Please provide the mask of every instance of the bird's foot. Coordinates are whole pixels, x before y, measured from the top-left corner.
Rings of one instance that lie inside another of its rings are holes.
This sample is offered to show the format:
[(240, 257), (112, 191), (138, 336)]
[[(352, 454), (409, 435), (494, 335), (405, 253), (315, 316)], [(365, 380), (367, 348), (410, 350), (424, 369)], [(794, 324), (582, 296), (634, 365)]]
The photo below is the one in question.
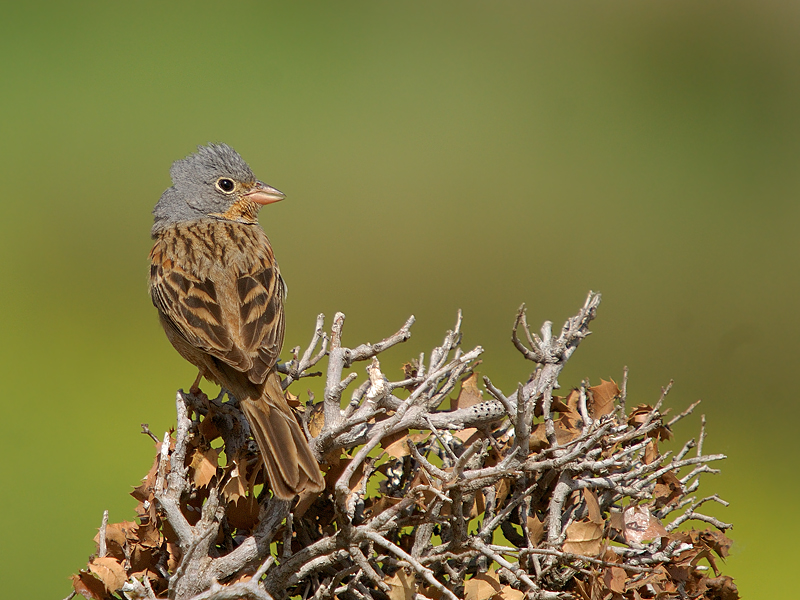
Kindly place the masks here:
[(198, 374), (192, 385), (190, 386), (189, 390), (190, 394), (197, 396), (201, 395), (203, 391), (199, 388), (199, 384), (202, 378), (202, 372), (198, 372)]

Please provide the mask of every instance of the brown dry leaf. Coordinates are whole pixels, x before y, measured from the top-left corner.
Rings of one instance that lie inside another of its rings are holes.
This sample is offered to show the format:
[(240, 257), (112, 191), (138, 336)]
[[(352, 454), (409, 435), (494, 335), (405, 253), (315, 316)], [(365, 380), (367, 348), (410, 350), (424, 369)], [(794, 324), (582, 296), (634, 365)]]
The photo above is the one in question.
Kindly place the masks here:
[(202, 488), (208, 486), (217, 473), (218, 459), (221, 449), (209, 448), (203, 450), (199, 448), (194, 451), (191, 461), (190, 466), (193, 471), (192, 478), (194, 483), (197, 488)]
[(709, 529), (699, 532), (703, 542), (722, 558), (726, 558), (728, 555), (733, 542), (721, 532), (714, 530)]
[(216, 414), (215, 408), (211, 405), (206, 415), (200, 423), (198, 429), (203, 438), (205, 438), (206, 442), (210, 442), (221, 436), (214, 422), (214, 418)]
[(645, 540), (652, 540), (656, 538), (668, 535), (667, 531), (658, 519), (652, 515), (650, 511), (647, 507), (630, 505), (623, 512), (623, 518), (624, 524), (623, 535), (628, 543), (634, 542), (641, 543)]
[(475, 428), (465, 428), (467, 429), (458, 430), (453, 432), (453, 436), (464, 442), (467, 446), (473, 442), (478, 438), (476, 436), (473, 440), (473, 437), (477, 434), (482, 437), (482, 434)]
[(352, 460), (347, 454), (341, 451), (337, 451), (330, 454), (326, 457), (326, 462), (328, 466), (325, 476), (326, 488), (328, 491), (332, 492), (337, 481)]
[[(389, 444), (389, 446), (384, 448), (386, 453), (395, 458), (400, 458), (407, 455), (410, 455), (410, 450), (406, 441), (410, 441), (415, 444), (419, 444), (427, 440), (430, 436), (432, 432), (421, 432), (409, 435), (407, 429), (403, 432), (398, 432), (401, 434), (401, 438)], [(386, 438), (383, 439), (382, 444), (385, 442)], [(386, 436), (390, 438), (395, 436)]]
[[(554, 425), (557, 444), (564, 445), (571, 441), (580, 435), (581, 429), (570, 424), (568, 416), (564, 422), (560, 419), (554, 422)], [(538, 452), (549, 447), (549, 442), (546, 435), (546, 427), (544, 423), (540, 423), (532, 430), (529, 445), (530, 452)], [(562, 419), (566, 418), (562, 416)]]
[(103, 600), (108, 597), (105, 586), (103, 585), (102, 581), (87, 571), (82, 570), (80, 573), (72, 576), (73, 590), (78, 594), (89, 600)]
[[(328, 461), (331, 466), (325, 476), (326, 486), (329, 491), (333, 491), (334, 486), (343, 473), (348, 467), (353, 459), (345, 454), (337, 458), (329, 457)], [(366, 471), (370, 471), (375, 459), (368, 459), (357, 466), (348, 483), (348, 486), (351, 491), (350, 496), (356, 493), (360, 495), (363, 488), (365, 470), (365, 466), (369, 467)]]
[(391, 587), (387, 594), (390, 600), (414, 600), (416, 592), (415, 575), (406, 573), (405, 569), (401, 568), (392, 577), (384, 581)]
[[(628, 584), (628, 590), (636, 590), (651, 586), (656, 592), (663, 591), (670, 579), (670, 577), (667, 571), (663, 565), (659, 565), (654, 568), (652, 572), (635, 579)], [(651, 597), (648, 592), (647, 598)]]
[(396, 458), (400, 458), (407, 456), (411, 453), (406, 442), (410, 432), (406, 429), (384, 437), (381, 441), (380, 445), (388, 455)]
[(145, 546), (137, 543), (133, 545), (131, 553), (131, 570), (135, 572), (145, 570), (157, 571), (158, 567), (158, 558), (156, 548)]
[(441, 600), (442, 596), (441, 590), (432, 586), (419, 586), (417, 594), (418, 598), (424, 599), (426, 598), (430, 600)]
[(673, 563), (670, 568), (678, 567), (679, 566), (684, 568), (691, 567), (709, 552), (708, 548), (699, 543), (699, 533), (695, 530), (680, 532), (674, 532), (669, 535), (669, 540), (691, 545), (673, 558)]
[(563, 546), (563, 551), (565, 552), (587, 556), (596, 556), (602, 551), (602, 541), (603, 525), (586, 520), (572, 522), (567, 528), (566, 533), (566, 540)]
[[(413, 490), (419, 486), (430, 486), (431, 482), (429, 476), (423, 469), (416, 470), (416, 472), (412, 480), (409, 485), (409, 490)], [(415, 495), (415, 504), (422, 510), (426, 511), (433, 500), (435, 496), (433, 492), (426, 490)], [(440, 515), (450, 515), (450, 510), (449, 505), (445, 504), (442, 508)]]
[(134, 488), (130, 495), (140, 502), (152, 499), (153, 491), (157, 477), (158, 466), (160, 451), (160, 444), (157, 444), (156, 458), (146, 476), (142, 479), (142, 483)]
[(237, 457), (232, 458), (233, 467), (228, 480), (224, 485), (222, 489), (223, 495), (227, 501), (235, 503), (249, 491), (247, 475), (247, 461)]
[(381, 514), (385, 510), (394, 506), (401, 502), (403, 498), (398, 498), (382, 495), (377, 498), (372, 498), (373, 502), (370, 506), (370, 514), (375, 515)]
[(600, 384), (589, 388), (591, 403), (588, 408), (590, 416), (594, 419), (613, 413), (615, 409), (615, 402), (620, 396), (621, 392), (614, 380), (606, 381), (602, 379)]
[(464, 586), (464, 600), (488, 600), (497, 594), (503, 589), (496, 573), (490, 571), (486, 573), (482, 573), (475, 575), (466, 582)]
[(306, 512), (314, 503), (321, 494), (323, 492), (317, 492), (305, 491), (301, 493), (293, 512), (295, 518), (301, 518)]
[(182, 553), (178, 544), (169, 541), (165, 544), (168, 553), (167, 562), (167, 568), (170, 573), (174, 573), (178, 566), (182, 557)]
[(288, 404), (297, 411), (301, 413), (305, 411), (305, 406), (299, 401), (299, 397), (288, 390), (285, 390), (284, 395)]
[[(565, 397), (557, 396), (553, 396), (551, 403), (551, 412), (560, 412), (558, 413), (568, 412), (571, 410), (565, 402)], [(537, 402), (534, 409), (534, 417), (543, 417), (542, 402)]]
[(544, 523), (536, 516), (527, 516), (527, 529), (529, 538), (532, 546), (537, 546), (540, 541), (544, 538)]
[(251, 580), (257, 569), (253, 566), (246, 567), (241, 571), (239, 571), (230, 581), (226, 581), (226, 585), (231, 585), (237, 583), (243, 583)]
[(589, 489), (584, 489), (582, 492), (587, 508), (589, 520), (595, 523), (603, 523), (604, 521), (597, 497), (593, 491)]
[(716, 578), (710, 578), (706, 580), (706, 585), (713, 593), (712, 597), (716, 600), (739, 600), (738, 590), (732, 578), (727, 576), (721, 576)]
[[(107, 554), (123, 560), (125, 556), (124, 548), (126, 543), (134, 543), (137, 539), (136, 531), (139, 526), (135, 522), (124, 521), (119, 523), (109, 523), (106, 527), (106, 534)], [(95, 543), (99, 545), (100, 532), (94, 538)]]
[(350, 479), (348, 486), (352, 493), (360, 493), (361, 489), (363, 488), (365, 472), (365, 468), (368, 464), (367, 459), (358, 465)]
[(626, 584), (627, 576), (624, 568), (612, 566), (613, 567), (606, 567), (603, 572), (603, 581), (606, 587), (611, 591), (617, 594), (624, 594), (626, 590)]
[(222, 491), (224, 497), (228, 502), (235, 503), (241, 498), (245, 496), (247, 491), (245, 485), (245, 481), (239, 474), (238, 467), (233, 472), (227, 483), (223, 486)]
[(630, 410), (628, 418), (628, 424), (632, 427), (638, 427), (646, 421), (648, 415), (653, 409), (653, 407), (647, 404), (640, 404)]
[(567, 410), (561, 411), (561, 415), (558, 421), (566, 431), (576, 430), (580, 431), (582, 424), (582, 420), (578, 406), (580, 401), (580, 391), (573, 389), (565, 399)]
[(498, 506), (502, 506), (510, 492), (511, 488), (511, 480), (507, 478), (503, 478), (498, 481), (495, 485), (496, 493), (496, 503)]
[(469, 520), (473, 519), (485, 511), (485, 498), (483, 492), (479, 492), (474, 495), (474, 498), (470, 512), (468, 516)]
[[(632, 427), (636, 428), (643, 424), (647, 420), (649, 413), (653, 410), (652, 406), (645, 404), (639, 404), (631, 410), (628, 420), (628, 424)], [(657, 438), (662, 441), (666, 441), (672, 439), (672, 433), (668, 425), (662, 424), (662, 426), (650, 432), (648, 436), (653, 438)], [(658, 414), (655, 418), (660, 419), (662, 415)]]
[(320, 402), (309, 407), (310, 413), (308, 423), (308, 429), (312, 437), (318, 437), (324, 426), (325, 422), (324, 409), (324, 402)]
[(451, 400), (451, 409), (454, 410), (465, 408), (483, 402), (482, 392), (478, 387), (478, 373), (474, 372), (461, 381), (461, 389), (457, 398)]
[(655, 506), (658, 508), (665, 506), (680, 498), (683, 494), (683, 487), (675, 473), (670, 470), (659, 477), (656, 484), (654, 492)]
[(687, 569), (687, 575), (693, 573), (695, 565), (704, 558), (708, 561), (715, 573), (720, 574), (714, 557), (715, 553), (722, 557), (727, 556), (731, 542), (724, 534), (708, 529), (699, 531), (693, 529), (688, 531), (674, 532), (669, 536), (671, 540), (676, 540), (688, 544), (693, 547), (681, 553), (671, 568), (679, 566)]
[(144, 522), (135, 527), (135, 538), (141, 545), (156, 548), (160, 546), (163, 540), (163, 536), (159, 530), (159, 524), (157, 520), (148, 520), (146, 523)]
[(651, 438), (646, 445), (643, 459), (645, 464), (651, 464), (659, 458), (659, 451), (658, 447), (657, 440)]
[(411, 361), (407, 362), (402, 365), (403, 375), (404, 373), (404, 379), (411, 379), (416, 377), (419, 370), (420, 365), (418, 359), (412, 359)]
[(88, 565), (89, 571), (96, 575), (101, 581), (108, 592), (113, 593), (124, 585), (127, 579), (127, 575), (125, 570), (118, 560), (112, 557), (96, 557)]
[(564, 445), (576, 438), (581, 434), (581, 430), (579, 426), (565, 426), (561, 420), (559, 420), (554, 423), (555, 427), (556, 440), (559, 445)]
[(129, 581), (131, 577), (143, 582), (144, 578), (148, 579), (157, 597), (162, 591), (166, 591), (168, 584), (167, 580), (162, 577), (157, 573), (148, 569), (140, 571), (132, 572), (129, 573)]
[[(227, 510), (227, 517), (230, 524), (238, 529), (252, 530), (258, 522), (259, 508), (254, 488), (257, 480), (263, 468), (263, 463), (259, 458), (249, 462), (242, 460), (235, 463), (239, 474), (233, 486), (235, 489), (232, 494)], [(200, 516), (201, 507), (197, 506), (195, 513)], [(245, 480), (245, 473), (248, 474)]]
[(226, 517), (231, 527), (242, 530), (253, 530), (258, 523), (259, 509), (257, 499), (251, 495), (244, 497), (239, 497), (237, 501), (229, 503), (226, 510)]
[(608, 521), (611, 528), (616, 530), (623, 533), (625, 527), (623, 514), (620, 512), (610, 511)]
[(506, 585), (499, 591), (501, 592), (492, 597), (492, 600), (523, 600), (526, 596), (524, 593), (507, 585)]
[(546, 436), (546, 429), (544, 423), (539, 423), (532, 429), (529, 444), (530, 451), (535, 453), (540, 451), (549, 447), (549, 442)]

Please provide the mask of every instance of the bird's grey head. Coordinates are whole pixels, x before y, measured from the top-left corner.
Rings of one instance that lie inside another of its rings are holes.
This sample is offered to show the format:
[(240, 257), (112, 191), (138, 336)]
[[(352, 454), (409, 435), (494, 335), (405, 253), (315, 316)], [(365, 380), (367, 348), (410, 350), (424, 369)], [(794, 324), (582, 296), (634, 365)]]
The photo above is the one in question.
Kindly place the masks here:
[(281, 192), (257, 180), (249, 166), (239, 154), (228, 145), (221, 143), (198, 147), (198, 152), (183, 159), (175, 161), (170, 170), (173, 185), (164, 192), (153, 210), (154, 220), (152, 234), (156, 235), (160, 231), (179, 222), (190, 221), (208, 217), (233, 220), (250, 223), (255, 221), (258, 208), (262, 205), (282, 200), (284, 196)]

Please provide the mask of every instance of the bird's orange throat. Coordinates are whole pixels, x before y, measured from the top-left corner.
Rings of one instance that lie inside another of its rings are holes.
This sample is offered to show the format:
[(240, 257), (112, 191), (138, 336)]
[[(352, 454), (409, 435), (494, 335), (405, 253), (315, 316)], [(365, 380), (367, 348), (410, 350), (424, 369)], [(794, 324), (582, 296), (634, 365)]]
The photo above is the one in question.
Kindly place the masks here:
[(258, 223), (258, 215), (261, 205), (247, 198), (242, 198), (236, 202), (224, 213), (213, 213), (212, 215), (223, 219), (237, 222)]

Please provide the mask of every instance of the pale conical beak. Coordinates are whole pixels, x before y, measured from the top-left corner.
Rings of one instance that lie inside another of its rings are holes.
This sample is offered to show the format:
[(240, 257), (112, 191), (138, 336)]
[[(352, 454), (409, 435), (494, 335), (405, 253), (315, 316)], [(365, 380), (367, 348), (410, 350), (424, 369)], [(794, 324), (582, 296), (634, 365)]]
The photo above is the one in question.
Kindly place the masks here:
[(243, 196), (261, 205), (265, 205), (277, 202), (282, 200), (285, 198), (285, 194), (274, 188), (258, 180), (252, 191)]

